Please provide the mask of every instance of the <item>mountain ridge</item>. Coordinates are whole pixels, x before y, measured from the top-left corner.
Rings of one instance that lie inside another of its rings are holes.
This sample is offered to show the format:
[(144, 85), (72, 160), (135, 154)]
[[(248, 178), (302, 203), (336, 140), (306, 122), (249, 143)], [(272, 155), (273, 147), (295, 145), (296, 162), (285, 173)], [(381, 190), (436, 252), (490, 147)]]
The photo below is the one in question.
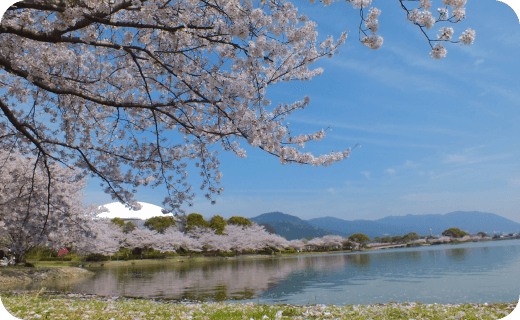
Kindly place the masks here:
[(335, 234), (347, 237), (355, 233), (363, 233), (371, 238), (376, 237), (402, 235), (411, 232), (415, 232), (422, 236), (429, 235), (439, 235), (446, 229), (454, 227), (472, 234), (482, 231), (489, 234), (507, 232), (520, 232), (520, 224), (511, 220), (493, 213), (474, 211), (455, 211), (442, 214), (436, 214), (416, 215), (410, 214), (403, 216), (389, 216), (375, 220), (367, 220), (363, 219), (349, 220), (329, 216), (304, 220), (295, 216), (276, 211), (262, 214), (249, 219), (258, 223), (267, 223), (273, 227), (279, 235), (284, 236), (289, 240), (310, 237), (321, 237), (327, 234)]

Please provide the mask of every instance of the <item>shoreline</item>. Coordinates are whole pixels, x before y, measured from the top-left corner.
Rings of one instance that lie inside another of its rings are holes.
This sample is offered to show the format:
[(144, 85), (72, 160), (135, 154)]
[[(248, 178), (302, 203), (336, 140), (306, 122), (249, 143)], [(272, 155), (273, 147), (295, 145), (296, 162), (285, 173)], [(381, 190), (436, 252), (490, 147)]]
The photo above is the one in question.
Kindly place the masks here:
[(93, 276), (94, 272), (81, 268), (66, 266), (61, 267), (37, 267), (33, 268), (23, 267), (2, 267), (0, 270), (0, 284), (2, 288), (19, 285), (35, 281), (51, 281), (59, 278), (71, 280), (87, 276)]

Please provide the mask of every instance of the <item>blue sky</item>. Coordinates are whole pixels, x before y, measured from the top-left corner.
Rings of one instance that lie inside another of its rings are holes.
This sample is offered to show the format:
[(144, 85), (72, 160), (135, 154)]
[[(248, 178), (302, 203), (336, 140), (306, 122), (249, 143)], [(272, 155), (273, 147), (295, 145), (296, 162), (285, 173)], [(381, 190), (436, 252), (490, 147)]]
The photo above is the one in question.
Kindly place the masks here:
[[(326, 8), (320, 3), (311, 5), (306, 1), (293, 1), (299, 10), (317, 23), (321, 40), (332, 34), (336, 39), (345, 28), (351, 29), (347, 42), (333, 58), (320, 60), (315, 66), (325, 68), (325, 73), (309, 82), (296, 82), (277, 84), (267, 90), (274, 107), (280, 102), (293, 102), (309, 95), (312, 103), (303, 111), (295, 112), (287, 119), (294, 133), (310, 133), (332, 126), (324, 140), (307, 144), (305, 150), (318, 154), (344, 150), (359, 143), (348, 160), (326, 167), (281, 165), (279, 160), (259, 150), (247, 147), (247, 159), (236, 158), (233, 154), (221, 153), (222, 186), (226, 189), (213, 206), (200, 193), (195, 200), (195, 206), (186, 210), (203, 214), (207, 218), (219, 214), (227, 218), (233, 215), (253, 217), (266, 212), (279, 211), (305, 219), (332, 216), (348, 220), (361, 219), (375, 220), (390, 215), (423, 214), (442, 214), (453, 211), (481, 211), (495, 213), (520, 223), (520, 92), (518, 83), (520, 42), (520, 24), (515, 12), (506, 4), (493, 0), (473, 0), (466, 5), (467, 20), (453, 26), (456, 39), (468, 26), (476, 31), (476, 40), (472, 46), (447, 45), (448, 55), (442, 61), (429, 57), (430, 47), (419, 29), (407, 21), (397, 1), (374, 1), (374, 5), (382, 10), (379, 35), (384, 36), (384, 45), (378, 50), (371, 50), (358, 43), (359, 12), (341, 1)], [(100, 190), (98, 181), (91, 178), (85, 200), (100, 205), (113, 201)], [(141, 188), (136, 197), (138, 201), (161, 205), (165, 190)], [(428, 34), (434, 38), (440, 25), (436, 25)], [(433, 0), (433, 9), (442, 6), (442, 0)], [(194, 187), (200, 186), (200, 181), (193, 179)], [(196, 170), (190, 176), (197, 176)]]

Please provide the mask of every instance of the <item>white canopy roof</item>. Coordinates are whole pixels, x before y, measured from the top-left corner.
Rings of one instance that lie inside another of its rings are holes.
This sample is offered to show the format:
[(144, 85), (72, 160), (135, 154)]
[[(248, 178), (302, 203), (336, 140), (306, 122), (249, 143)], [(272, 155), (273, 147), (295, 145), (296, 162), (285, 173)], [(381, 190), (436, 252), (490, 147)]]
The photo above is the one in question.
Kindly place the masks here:
[(101, 218), (107, 218), (112, 219), (116, 217), (123, 218), (135, 218), (145, 220), (155, 216), (172, 216), (172, 214), (168, 214), (166, 215), (161, 212), (162, 208), (158, 206), (149, 203), (139, 202), (142, 206), (141, 210), (137, 211), (132, 210), (127, 208), (119, 202), (115, 202), (103, 205), (103, 206), (109, 210), (108, 212), (104, 212), (98, 215)]

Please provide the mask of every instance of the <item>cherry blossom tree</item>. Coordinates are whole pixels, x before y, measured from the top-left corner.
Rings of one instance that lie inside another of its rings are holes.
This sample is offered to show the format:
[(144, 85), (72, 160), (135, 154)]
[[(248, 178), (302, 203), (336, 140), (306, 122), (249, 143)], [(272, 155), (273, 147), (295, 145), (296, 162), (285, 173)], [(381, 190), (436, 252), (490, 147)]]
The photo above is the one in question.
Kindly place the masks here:
[[(331, 35), (322, 43), (317, 42), (316, 23), (312, 22), (291, 3), (284, 0), (109, 0), (24, 0), (12, 5), (3, 16), (0, 25), (0, 143), (2, 149), (14, 149), (36, 155), (33, 159), (45, 167), (50, 185), (58, 178), (50, 161), (83, 169), (83, 175), (99, 178), (106, 193), (135, 209), (140, 207), (133, 197), (138, 186), (165, 187), (165, 205), (169, 213), (184, 214), (183, 204), (193, 205), (194, 191), (188, 179), (187, 162), (194, 161), (202, 178), (200, 187), (212, 202), (215, 194), (221, 194), (218, 152), (211, 147), (217, 145), (241, 158), (247, 157), (241, 144), (246, 143), (278, 158), (282, 164), (292, 163), (326, 166), (349, 157), (351, 149), (318, 156), (301, 151), (308, 141), (324, 139), (325, 130), (307, 134), (292, 134), (284, 119), (294, 111), (309, 106), (310, 97), (302, 97), (301, 101), (272, 103), (266, 96), (268, 86), (281, 81), (307, 81), (323, 72), (322, 68), (310, 69), (310, 64), (323, 57), (332, 57), (346, 40), (347, 32), (340, 32), (336, 42)], [(454, 42), (452, 27), (442, 27), (436, 40), (426, 33), (437, 23), (456, 23), (465, 17), (464, 0), (442, 0), (444, 7), (438, 10), (438, 18), (433, 17), (431, 0), (410, 1), (398, 0), (407, 17), (426, 36), (434, 58), (444, 58), (447, 49), (441, 43)], [(371, 6), (372, 0), (345, 0), (360, 12), (359, 40), (370, 49), (378, 49), (382, 44), (378, 21), (381, 10)], [(459, 38), (459, 44), (472, 44), (476, 33), (468, 28)], [(335, 0), (322, 0), (327, 7)], [(414, 9), (407, 7), (409, 3), (419, 7)]]
[(185, 233), (178, 230), (174, 227), (168, 227), (161, 236), (157, 238), (157, 242), (153, 244), (154, 249), (158, 250), (162, 252), (174, 252), (181, 247), (187, 247), (193, 240), (188, 237)]
[(157, 231), (146, 228), (137, 228), (127, 235), (129, 235), (125, 242), (126, 247), (131, 250), (137, 248), (149, 248), (154, 246), (154, 244), (158, 242), (159, 234)]
[(92, 232), (92, 236), (86, 241), (80, 241), (76, 246), (76, 250), (81, 254), (93, 254), (91, 253), (106, 255), (110, 256), (119, 251), (122, 245), (127, 239), (129, 234), (124, 233), (121, 227), (115, 224), (111, 223), (109, 219), (104, 219), (100, 218), (88, 222), (87, 224)]
[(323, 245), (327, 247), (331, 247), (335, 246), (342, 247), (342, 244), (345, 239), (343, 237), (336, 235), (326, 235), (322, 237)]
[(288, 247), (297, 250), (301, 250), (305, 245), (305, 244), (302, 239), (296, 239), (289, 241), (288, 246)]
[(82, 196), (82, 190), (86, 184), (84, 179), (78, 176), (78, 172), (65, 168), (55, 163), (49, 163), (48, 165), (54, 175), (52, 180), (47, 179), (49, 172), (44, 167), (40, 158), (30, 156), (26, 157), (14, 151), (0, 149), (0, 210), (1, 232), (9, 236), (12, 250), (17, 262), (24, 262), (27, 252), (39, 246), (47, 245), (53, 248), (62, 248), (68, 243), (81, 241), (91, 233), (86, 225), (97, 212), (96, 207), (88, 207), (81, 202)]
[(196, 226), (186, 234), (191, 238), (196, 239), (199, 244), (198, 248), (206, 249), (210, 251), (215, 251), (227, 252), (231, 250), (231, 246), (228, 242), (228, 236), (222, 232), (218, 233), (220, 231), (207, 228), (200, 227)]

